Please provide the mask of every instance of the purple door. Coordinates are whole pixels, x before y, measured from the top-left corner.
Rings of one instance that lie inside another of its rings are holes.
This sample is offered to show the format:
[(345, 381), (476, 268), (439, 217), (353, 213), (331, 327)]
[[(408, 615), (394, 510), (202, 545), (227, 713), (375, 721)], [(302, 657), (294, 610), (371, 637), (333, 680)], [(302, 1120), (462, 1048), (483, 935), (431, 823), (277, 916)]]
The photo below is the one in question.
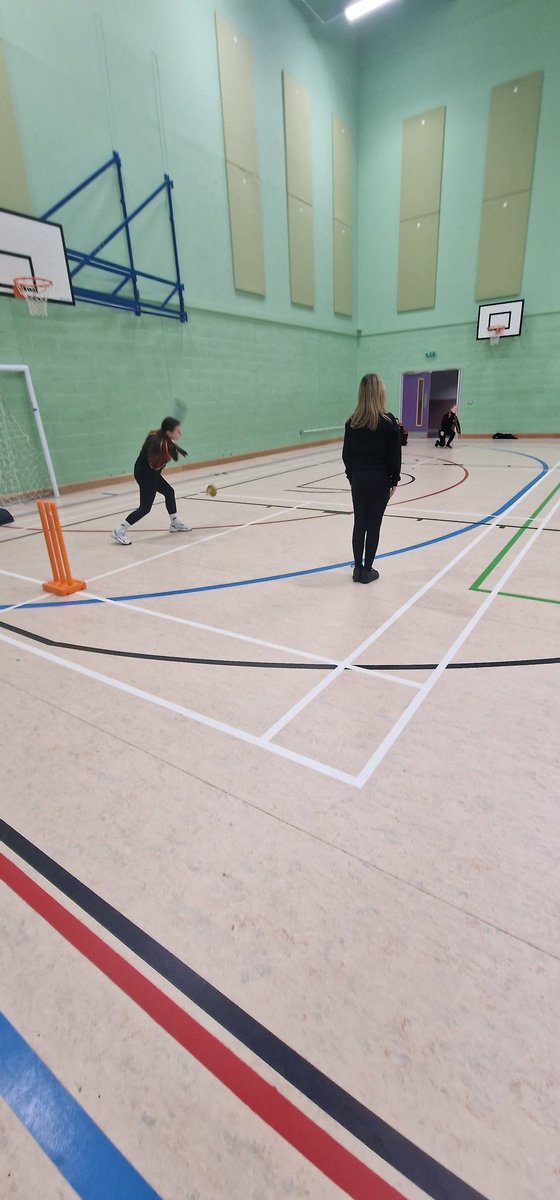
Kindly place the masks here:
[(402, 408), (401, 420), (410, 433), (428, 433), (428, 427), (430, 391), (430, 372), (422, 373), (407, 373), (403, 375)]

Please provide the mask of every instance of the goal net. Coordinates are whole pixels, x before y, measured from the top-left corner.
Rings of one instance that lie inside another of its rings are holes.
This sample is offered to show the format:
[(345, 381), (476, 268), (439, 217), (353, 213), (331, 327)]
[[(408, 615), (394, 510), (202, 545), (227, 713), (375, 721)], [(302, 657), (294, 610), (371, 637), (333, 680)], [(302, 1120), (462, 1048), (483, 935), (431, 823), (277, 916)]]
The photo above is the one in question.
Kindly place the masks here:
[(0, 506), (13, 511), (15, 516), (33, 508), (37, 499), (53, 495), (53, 484), (41, 438), (44, 434), (31, 383), (24, 371), (7, 371), (0, 366)]

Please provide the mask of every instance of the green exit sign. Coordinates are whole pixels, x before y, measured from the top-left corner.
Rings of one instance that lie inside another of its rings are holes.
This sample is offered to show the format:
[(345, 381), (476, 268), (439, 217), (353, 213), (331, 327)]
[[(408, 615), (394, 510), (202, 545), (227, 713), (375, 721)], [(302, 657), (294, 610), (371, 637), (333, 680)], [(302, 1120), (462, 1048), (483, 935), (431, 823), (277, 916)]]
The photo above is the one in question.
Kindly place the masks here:
[(433, 358), (437, 357), (437, 352), (435, 351), (428, 351), (430, 352), (426, 352), (425, 356), (428, 360), (428, 358)]

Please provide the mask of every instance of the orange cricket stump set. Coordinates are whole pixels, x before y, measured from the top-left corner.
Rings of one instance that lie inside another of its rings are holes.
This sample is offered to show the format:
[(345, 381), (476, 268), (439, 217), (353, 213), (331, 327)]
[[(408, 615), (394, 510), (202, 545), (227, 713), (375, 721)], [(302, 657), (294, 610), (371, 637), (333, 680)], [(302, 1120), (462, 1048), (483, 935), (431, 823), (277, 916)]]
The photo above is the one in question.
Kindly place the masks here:
[(71, 571), (59, 517), (57, 506), (53, 501), (38, 501), (37, 505), (40, 517), (54, 579), (43, 584), (43, 590), (58, 596), (66, 596), (83, 589), (87, 587), (86, 582), (72, 578)]

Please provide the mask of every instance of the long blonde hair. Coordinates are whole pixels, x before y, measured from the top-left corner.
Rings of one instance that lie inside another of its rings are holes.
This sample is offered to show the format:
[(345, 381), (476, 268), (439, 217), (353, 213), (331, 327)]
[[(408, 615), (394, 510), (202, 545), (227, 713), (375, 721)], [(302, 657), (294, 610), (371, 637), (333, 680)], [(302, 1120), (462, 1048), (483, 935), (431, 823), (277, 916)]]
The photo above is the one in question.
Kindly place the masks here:
[(380, 419), (386, 415), (386, 390), (383, 381), (375, 374), (367, 374), (362, 379), (359, 386), (357, 406), (351, 418), (350, 423), (353, 428), (367, 428), (373, 431), (377, 429)]

